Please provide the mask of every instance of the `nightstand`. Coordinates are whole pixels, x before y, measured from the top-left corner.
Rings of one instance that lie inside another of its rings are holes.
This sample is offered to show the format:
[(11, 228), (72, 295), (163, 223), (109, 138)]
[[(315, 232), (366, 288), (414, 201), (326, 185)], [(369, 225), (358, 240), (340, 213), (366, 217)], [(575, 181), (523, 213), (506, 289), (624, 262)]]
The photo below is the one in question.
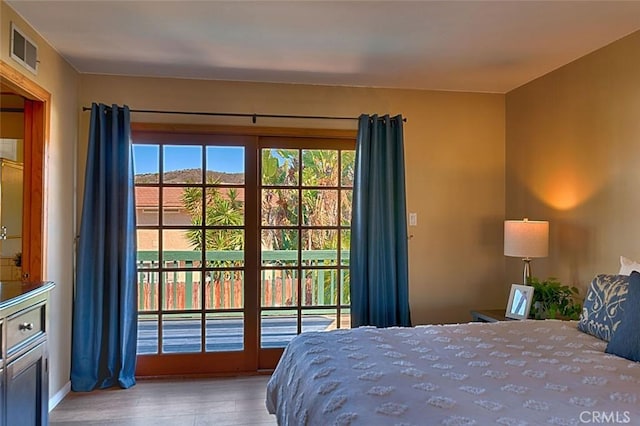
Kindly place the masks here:
[(474, 310), (470, 311), (472, 317), (472, 321), (477, 322), (487, 322), (510, 321), (514, 319), (505, 317), (505, 309), (487, 309), (485, 310)]

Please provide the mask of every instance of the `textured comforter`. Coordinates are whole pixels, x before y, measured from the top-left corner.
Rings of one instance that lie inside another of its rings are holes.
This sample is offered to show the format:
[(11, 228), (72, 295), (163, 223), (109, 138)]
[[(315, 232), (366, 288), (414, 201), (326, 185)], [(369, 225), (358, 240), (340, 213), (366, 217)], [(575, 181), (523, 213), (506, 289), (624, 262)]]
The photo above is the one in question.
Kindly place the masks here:
[(380, 329), (370, 328), (304, 333), (291, 341), (267, 386), (267, 409), (276, 415), (280, 425), (493, 425), (576, 425), (614, 417), (619, 423), (640, 424), (640, 364), (603, 353), (607, 343), (576, 330), (576, 322), (546, 321), (509, 321), (489, 324), (484, 323)]

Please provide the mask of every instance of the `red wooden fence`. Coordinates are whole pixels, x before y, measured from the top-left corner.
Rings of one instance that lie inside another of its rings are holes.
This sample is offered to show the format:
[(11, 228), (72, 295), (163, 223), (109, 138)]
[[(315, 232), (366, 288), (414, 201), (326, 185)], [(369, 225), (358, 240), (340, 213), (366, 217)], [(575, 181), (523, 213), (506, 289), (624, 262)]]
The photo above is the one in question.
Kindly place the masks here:
[[(205, 288), (206, 309), (243, 309), (243, 279), (236, 277), (223, 277), (206, 283)], [(198, 309), (201, 305), (201, 283), (197, 281), (187, 282), (167, 282), (163, 289), (163, 310), (173, 310)], [(265, 278), (263, 283), (262, 307), (285, 306), (295, 306), (296, 301), (294, 296), (297, 292), (297, 279), (288, 276), (283, 279), (281, 275), (276, 275), (273, 279)], [(139, 298), (141, 302), (139, 308), (143, 311), (157, 310), (158, 284), (144, 281), (141, 286), (142, 293)], [(310, 276), (305, 279), (303, 305), (313, 305), (313, 281)], [(190, 289), (191, 297), (187, 296)]]

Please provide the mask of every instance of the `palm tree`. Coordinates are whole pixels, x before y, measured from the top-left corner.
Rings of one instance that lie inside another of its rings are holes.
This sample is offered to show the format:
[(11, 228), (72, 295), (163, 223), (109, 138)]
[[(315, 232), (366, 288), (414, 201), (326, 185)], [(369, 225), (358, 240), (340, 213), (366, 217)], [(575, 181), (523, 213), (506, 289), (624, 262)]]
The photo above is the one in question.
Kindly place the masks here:
[[(349, 198), (342, 201), (342, 218), (337, 218), (338, 206), (338, 192), (334, 190), (324, 190), (319, 188), (338, 186), (340, 180), (343, 184), (350, 185), (353, 180), (353, 163), (355, 155), (354, 151), (342, 151), (342, 174), (338, 167), (338, 150), (302, 150), (302, 195), (300, 201), (296, 191), (280, 188), (266, 188), (262, 198), (262, 217), (263, 225), (274, 226), (297, 224), (300, 219), (306, 225), (329, 226), (337, 226), (339, 220), (348, 221), (351, 212), (350, 191), (343, 191), (343, 198)], [(267, 186), (272, 185), (282, 186), (297, 185), (300, 161), (298, 150), (263, 150), (262, 155), (262, 183)], [(307, 249), (336, 249), (337, 237), (334, 232), (313, 232), (302, 245)], [(293, 248), (282, 238), (283, 234), (274, 230), (264, 234), (262, 243), (263, 247), (281, 250)], [(298, 218), (298, 202), (302, 203), (302, 217)], [(317, 187), (305, 189), (303, 187)]]
[[(324, 150), (267, 149), (262, 151), (262, 225), (267, 227), (262, 234), (261, 247), (265, 250), (298, 250), (298, 238), (296, 233), (278, 227), (298, 224), (300, 220), (304, 225), (327, 226), (327, 229), (315, 229), (311, 232), (305, 232), (300, 243), (306, 250), (337, 250), (338, 232), (334, 227), (348, 224), (351, 214), (350, 190), (343, 190), (341, 200), (336, 189), (324, 189), (341, 185), (350, 186), (353, 181), (353, 166), (355, 153), (351, 151)], [(244, 221), (243, 202), (238, 199), (237, 189), (222, 190), (216, 187), (208, 187), (203, 197), (202, 188), (190, 187), (183, 190), (182, 198), (185, 208), (190, 214), (192, 225), (200, 227), (204, 218), (206, 226), (242, 226)], [(187, 230), (187, 237), (196, 251), (204, 249), (208, 251), (244, 250), (244, 232), (240, 229), (207, 229), (203, 240), (202, 229)], [(342, 232), (342, 250), (349, 248), (349, 232)], [(302, 164), (302, 190), (300, 198), (297, 190), (300, 165)], [(327, 273), (325, 287), (329, 291), (330, 279)], [(207, 179), (208, 184), (218, 184), (219, 180)], [(341, 203), (341, 217), (337, 216), (339, 200)], [(230, 262), (222, 262), (219, 266), (232, 266)], [(338, 167), (338, 156), (340, 152), (342, 167)]]
[[(264, 231), (262, 237), (262, 247), (267, 249), (284, 250), (297, 248), (296, 241), (291, 241), (291, 233), (276, 227), (296, 223), (300, 220), (303, 224), (328, 228), (316, 228), (303, 233), (300, 244), (307, 250), (338, 250), (338, 232), (334, 227), (348, 225), (351, 217), (351, 189), (342, 190), (340, 199), (338, 189), (328, 189), (340, 186), (351, 186), (353, 182), (355, 151), (311, 150), (263, 150), (262, 155), (262, 182), (266, 187), (262, 200), (262, 224), (275, 227)], [(325, 298), (336, 297), (331, 293), (332, 281), (331, 274), (326, 274), (324, 284)], [(284, 189), (288, 186), (298, 186), (299, 173), (302, 164), (302, 189), (299, 201), (297, 190)], [(343, 250), (349, 250), (349, 232), (341, 232), (341, 245)], [(342, 270), (341, 274), (345, 279), (343, 294), (348, 295), (348, 271)], [(298, 219), (298, 203), (301, 203), (301, 217)], [(325, 264), (330, 265), (335, 261), (327, 259)], [(338, 205), (340, 201), (341, 213), (338, 218)], [(337, 158), (341, 155), (340, 164)]]
[[(218, 188), (206, 188), (205, 204), (205, 222), (207, 226), (242, 226), (244, 220), (243, 203), (238, 198), (238, 192), (235, 188), (223, 192)], [(207, 230), (204, 248), (208, 250), (242, 250), (244, 239), (242, 230), (230, 229), (220, 229), (218, 230)], [(185, 209), (189, 212), (192, 225), (202, 226), (203, 199), (202, 188), (196, 187), (188, 187), (183, 190), (182, 199)], [(202, 229), (192, 229), (187, 232), (187, 237), (195, 250), (202, 250)], [(210, 184), (219, 183), (210, 180)]]

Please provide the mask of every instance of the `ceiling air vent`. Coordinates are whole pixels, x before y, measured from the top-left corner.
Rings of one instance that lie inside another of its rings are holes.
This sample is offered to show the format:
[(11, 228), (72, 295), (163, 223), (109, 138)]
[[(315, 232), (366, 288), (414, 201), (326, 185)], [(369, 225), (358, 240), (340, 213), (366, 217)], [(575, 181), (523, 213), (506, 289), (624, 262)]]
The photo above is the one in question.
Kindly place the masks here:
[(10, 56), (25, 67), (34, 74), (37, 74), (37, 45), (29, 38), (12, 22), (11, 25), (11, 51)]

